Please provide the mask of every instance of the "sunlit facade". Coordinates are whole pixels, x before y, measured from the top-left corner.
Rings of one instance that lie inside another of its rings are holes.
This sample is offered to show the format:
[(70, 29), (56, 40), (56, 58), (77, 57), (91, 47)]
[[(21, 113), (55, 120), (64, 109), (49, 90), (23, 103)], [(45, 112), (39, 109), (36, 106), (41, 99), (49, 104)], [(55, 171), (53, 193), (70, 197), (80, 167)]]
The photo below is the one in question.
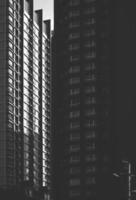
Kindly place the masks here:
[(8, 0), (0, 2), (0, 14), (1, 18), (0, 25), (1, 39), (0, 43), (4, 45), (0, 46), (1, 63), (0, 66), (1, 73), (0, 88), (1, 93), (0, 96), (0, 104), (1, 108), (0, 115), (1, 124), (0, 133), (0, 159), (0, 188), (7, 188), (18, 184), (27, 183), (35, 188), (45, 187), (50, 189), (50, 161), (51, 115), (50, 109), (51, 105), (51, 79), (50, 56), (50, 21), (42, 21), (42, 10), (33, 11), (33, 0)]

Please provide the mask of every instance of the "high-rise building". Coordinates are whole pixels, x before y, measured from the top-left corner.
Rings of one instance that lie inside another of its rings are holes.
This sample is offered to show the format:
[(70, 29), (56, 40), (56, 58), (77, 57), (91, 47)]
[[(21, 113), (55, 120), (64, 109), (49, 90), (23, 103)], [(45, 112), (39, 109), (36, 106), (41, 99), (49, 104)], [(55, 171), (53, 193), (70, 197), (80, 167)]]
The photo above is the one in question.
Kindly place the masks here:
[(13, 187), (26, 185), (37, 191), (44, 187), (46, 190), (50, 190), (50, 153), (51, 143), (50, 139), (51, 135), (51, 78), (50, 55), (50, 20), (43, 21), (42, 16), (42, 10), (33, 11), (33, 0), (1, 0), (0, 3), (0, 189), (9, 189)]
[(92, 0), (57, 0), (55, 3), (55, 25), (53, 51), (53, 68), (54, 106), (54, 119), (54, 196), (56, 200), (80, 200), (93, 199), (97, 200), (102, 199), (111, 199), (113, 162), (114, 158), (114, 130), (112, 126), (112, 111), (113, 107), (112, 100), (112, 96), (114, 92), (112, 89), (112, 71), (114, 62), (111, 62), (112, 58), (112, 51), (111, 47), (112, 39), (112, 30), (111, 26), (112, 18), (112, 5), (111, 1), (101, 0), (102, 1)]

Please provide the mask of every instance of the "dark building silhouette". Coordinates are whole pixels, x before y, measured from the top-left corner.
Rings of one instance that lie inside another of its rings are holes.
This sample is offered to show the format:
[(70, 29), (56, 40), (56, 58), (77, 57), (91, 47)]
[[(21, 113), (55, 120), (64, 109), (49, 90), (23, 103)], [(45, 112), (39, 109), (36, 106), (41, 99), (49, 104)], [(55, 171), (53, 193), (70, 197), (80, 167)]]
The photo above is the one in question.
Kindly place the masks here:
[[(43, 21), (42, 16), (42, 10), (33, 11), (33, 0), (1, 0), (0, 3), (0, 190), (0, 194), (5, 194), (5, 199), (11, 198), (24, 199), (23, 195), (29, 196), (35, 199), (43, 199), (43, 197), (46, 193), (46, 198), (50, 195), (51, 179), (51, 166), (50, 168), (51, 152), (51, 77), (50, 54), (50, 21)], [(20, 198), (16, 198), (18, 194)]]
[(134, 2), (132, 2), (128, 5), (127, 1), (116, 1), (115, 6), (115, 13), (114, 30), (115, 38), (114, 42), (115, 54), (115, 103), (115, 124), (116, 132), (118, 136), (119, 143), (121, 143), (119, 152), (133, 162), (135, 162), (135, 142), (136, 138), (135, 134), (136, 130), (135, 122), (136, 104), (135, 105), (136, 99), (136, 94), (135, 89), (136, 85), (135, 80), (135, 69), (136, 61), (135, 57), (136, 45), (136, 40), (135, 36), (136, 32), (135, 20), (136, 14), (134, 10)]
[(114, 148), (115, 139), (113, 118), (114, 102), (113, 103), (114, 90), (112, 86), (114, 82), (114, 71), (113, 52), (112, 48), (113, 44), (112, 23), (113, 19), (112, 10), (112, 1), (80, 0), (59, 0), (55, 2), (55, 25), (53, 51), (53, 59), (54, 101), (54, 157), (54, 196), (56, 200), (82, 199), (112, 199), (112, 184), (115, 155)]
[(126, 189), (128, 189), (127, 182), (122, 177), (120, 181), (113, 176), (114, 172), (122, 171), (120, 163), (124, 158), (130, 162), (135, 166), (136, 161), (135, 150), (136, 133), (135, 118), (136, 108), (135, 104), (136, 94), (135, 71), (136, 61), (135, 57), (136, 47), (136, 31), (135, 18), (136, 18), (134, 2), (110, 0), (103, 0), (99, 1), (95, 0), (55, 0), (55, 28), (54, 33), (53, 56), (54, 96), (54, 102), (53, 106), (54, 118), (54, 195), (56, 200), (67, 199), (120, 199), (127, 198)]

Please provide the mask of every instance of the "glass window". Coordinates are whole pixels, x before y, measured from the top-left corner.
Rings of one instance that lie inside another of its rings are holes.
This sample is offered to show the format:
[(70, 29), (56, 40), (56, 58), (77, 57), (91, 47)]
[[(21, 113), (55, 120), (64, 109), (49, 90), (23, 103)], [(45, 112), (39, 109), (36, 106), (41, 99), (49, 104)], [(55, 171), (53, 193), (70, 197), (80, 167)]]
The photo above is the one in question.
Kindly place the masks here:
[(89, 63), (85, 66), (85, 70), (92, 70), (96, 69), (96, 66), (94, 62), (90, 63)]
[(90, 151), (95, 150), (95, 146), (96, 147), (94, 142), (89, 144), (87, 142), (86, 149), (88, 151)]
[(24, 102), (28, 104), (29, 104), (29, 98), (28, 97), (24, 95)]
[(91, 29), (91, 32), (90, 30), (85, 32), (84, 31), (84, 36), (87, 37), (94, 36), (96, 33), (95, 29)]
[(13, 4), (13, 0), (9, 0), (9, 3)]
[(70, 190), (69, 195), (71, 197), (80, 196), (80, 190)]
[(90, 97), (87, 96), (85, 100), (85, 104), (88, 104), (86, 105), (91, 104), (95, 104), (96, 103), (96, 99), (97, 98), (93, 97), (88, 96)]
[(76, 17), (80, 15), (80, 10), (72, 10), (71, 12), (70, 10), (69, 17)]
[(75, 140), (79, 140), (80, 138), (80, 133), (76, 132), (70, 134), (70, 139), (71, 141)]
[(91, 116), (96, 115), (96, 113), (95, 108), (90, 109), (89, 111), (89, 109), (85, 111), (85, 115), (87, 116)]
[(96, 23), (96, 20), (93, 16), (92, 18), (88, 18), (85, 22), (86, 25), (92, 25)]
[(79, 174), (80, 172), (80, 168), (78, 167), (73, 167), (71, 168), (70, 169), (70, 174)]
[(86, 173), (94, 173), (96, 170), (95, 166), (87, 166), (86, 169)]
[(76, 65), (78, 66), (71, 66), (69, 69), (69, 73), (75, 73), (80, 72), (80, 66)]
[(9, 51), (9, 55), (12, 59), (14, 54), (13, 53), (13, 52)]
[(12, 86), (14, 82), (13, 80), (14, 79), (8, 78), (8, 81)]
[(74, 44), (70, 44), (68, 48), (69, 48), (70, 51), (74, 50), (78, 50), (80, 48), (80, 44), (78, 43), (72, 43)]
[(9, 29), (12, 33), (14, 30), (13, 26), (9, 24)]
[(89, 86), (85, 88), (85, 92), (86, 94), (90, 93), (94, 93), (96, 90), (95, 86), (90, 86), (89, 88)]
[(76, 39), (80, 37), (80, 33), (78, 32), (74, 32), (76, 33), (72, 33), (69, 35), (69, 39)]
[(71, 111), (69, 114), (70, 119), (71, 118), (75, 118), (80, 116), (80, 111), (78, 110), (74, 111)]
[(10, 33), (8, 33), (9, 38), (13, 41), (13, 37), (14, 38), (12, 34)]
[(80, 145), (78, 144), (73, 144), (72, 146), (71, 144), (69, 148), (70, 152), (78, 152), (80, 149)]
[(71, 122), (70, 125), (70, 129), (76, 129), (80, 127), (80, 123), (78, 121), (76, 122)]
[(13, 70), (9, 69), (8, 70), (9, 75), (13, 76), (14, 74)]
[(91, 59), (96, 57), (96, 52), (94, 51), (90, 51), (88, 52), (83, 56), (88, 59), (89, 58), (90, 59), (91, 57)]
[(81, 0), (70, 0), (69, 5), (71, 6), (75, 5), (73, 6), (79, 5), (80, 1)]
[(25, 70), (23, 74), (25, 79), (28, 80), (29, 80), (29, 75)]
[(95, 128), (96, 126), (96, 122), (97, 121), (93, 120), (88, 119), (85, 123), (85, 127), (91, 128)]
[(80, 83), (80, 77), (72, 77), (74, 78), (70, 78), (69, 83), (72, 84)]
[(74, 88), (70, 89), (70, 95), (76, 95), (80, 93), (80, 88)]
[(10, 22), (13, 22), (13, 16), (12, 18), (9, 14), (8, 18)]
[(80, 185), (80, 179), (78, 178), (74, 178), (69, 180), (69, 185), (71, 186), (75, 186)]
[(92, 184), (96, 184), (96, 180), (95, 177), (87, 177), (86, 182), (87, 185), (90, 184), (88, 185)]
[[(92, 14), (96, 12), (96, 8), (94, 6), (89, 7), (84, 10), (84, 13), (86, 16), (87, 14)], [(89, 0), (86, 0), (86, 1), (89, 1)], [(91, 1), (91, 0), (90, 1)]]
[(75, 28), (80, 26), (80, 21), (71, 21), (69, 25), (69, 28)]
[(95, 74), (89, 75), (91, 74), (87, 74), (85, 78), (85, 81), (95, 81), (96, 79), (96, 78)]
[(70, 163), (75, 163), (80, 162), (80, 156), (78, 155), (72, 155), (70, 158)]
[(85, 158), (86, 161), (89, 162), (87, 161), (95, 162), (96, 160), (96, 155), (94, 154), (90, 154), (92, 155), (88, 154)]
[(70, 58), (70, 62), (77, 61), (81, 58), (80, 57), (79, 55), (71, 55)]

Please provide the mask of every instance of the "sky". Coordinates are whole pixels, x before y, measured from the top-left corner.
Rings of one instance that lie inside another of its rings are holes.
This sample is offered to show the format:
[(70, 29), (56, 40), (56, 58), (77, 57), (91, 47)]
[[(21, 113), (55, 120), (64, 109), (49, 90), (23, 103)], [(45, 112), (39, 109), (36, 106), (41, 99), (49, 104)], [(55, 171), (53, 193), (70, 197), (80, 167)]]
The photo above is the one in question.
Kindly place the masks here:
[(43, 19), (46, 20), (47, 19), (51, 19), (51, 24), (52, 30), (54, 25), (53, 18), (53, 0), (34, 0), (34, 10), (41, 9), (43, 9)]

